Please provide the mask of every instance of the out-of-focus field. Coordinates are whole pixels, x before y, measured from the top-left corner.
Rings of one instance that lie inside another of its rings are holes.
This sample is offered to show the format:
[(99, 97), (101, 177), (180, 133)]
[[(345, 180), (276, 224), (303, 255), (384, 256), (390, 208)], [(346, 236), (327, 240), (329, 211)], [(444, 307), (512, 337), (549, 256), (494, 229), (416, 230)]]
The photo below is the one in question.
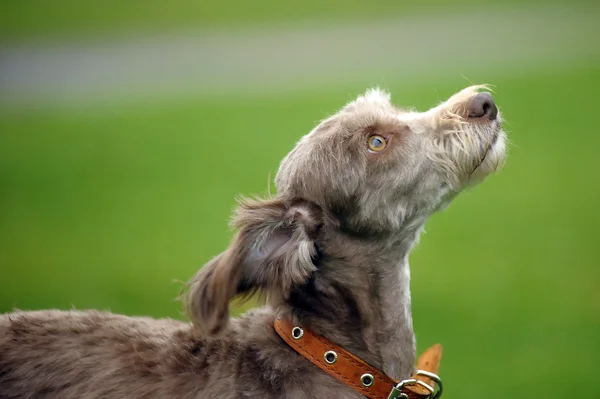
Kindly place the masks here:
[[(255, 0), (251, 1), (235, 0), (230, 2), (179, 0), (167, 3), (157, 0), (147, 0), (142, 3), (129, 0), (108, 0), (101, 2), (94, 1), (56, 0), (50, 2), (43, 0), (5, 1), (0, 6), (0, 39), (12, 38), (25, 39), (42, 35), (46, 37), (75, 37), (81, 34), (119, 35), (134, 32), (167, 33), (190, 29), (283, 25), (312, 23), (317, 20), (339, 23), (404, 15), (421, 15), (425, 10), (433, 16), (451, 12), (470, 11), (474, 9), (484, 9), (489, 6), (540, 4), (535, 0), (505, 0), (500, 3), (494, 0), (462, 0), (451, 2), (440, 0), (431, 0), (425, 3), (413, 1), (381, 0), (370, 2), (358, 0), (331, 1), (307, 0), (300, 2), (281, 2), (270, 0)], [(544, 5), (565, 4), (565, 0), (549, 0)], [(594, 4), (596, 0), (576, 0), (577, 4)]]
[[(265, 193), (280, 160), (300, 136), (366, 87), (349, 84), (343, 87), (316, 88), (273, 94), (167, 99), (150, 104), (104, 104), (98, 107), (70, 109), (55, 108), (0, 110), (0, 310), (54, 308), (99, 308), (127, 314), (182, 318), (181, 306), (175, 299), (181, 286), (202, 264), (225, 248), (233, 233), (226, 227), (237, 194)], [(481, 186), (459, 197), (446, 211), (433, 217), (411, 259), (414, 321), (420, 350), (436, 342), (444, 343), (445, 353), (441, 371), (449, 398), (564, 397), (600, 397), (596, 374), (600, 345), (600, 250), (598, 230), (600, 223), (600, 134), (598, 123), (600, 60), (592, 59), (557, 70), (505, 74), (502, 70), (481, 71), (486, 82), (493, 83), (512, 143), (506, 168)], [(396, 103), (425, 110), (470, 83), (464, 77), (436, 77), (435, 82), (388, 79), (385, 83)], [(0, 30), (3, 36), (33, 32), (68, 32), (56, 24), (29, 16), (31, 24), (14, 22)], [(260, 1), (255, 14), (244, 15), (223, 9), (220, 15), (237, 23), (261, 18), (259, 11), (268, 2)], [(36, 15), (34, 9), (26, 14), (17, 2), (3, 5), (14, 18)], [(342, 15), (358, 18), (365, 7), (352, 1)], [(133, 5), (127, 2), (117, 14), (133, 12)], [(321, 3), (305, 2), (316, 16)], [(335, 12), (325, 8), (323, 16), (332, 17)], [(89, 19), (92, 28), (103, 18)], [(160, 5), (153, 1), (149, 13)]]

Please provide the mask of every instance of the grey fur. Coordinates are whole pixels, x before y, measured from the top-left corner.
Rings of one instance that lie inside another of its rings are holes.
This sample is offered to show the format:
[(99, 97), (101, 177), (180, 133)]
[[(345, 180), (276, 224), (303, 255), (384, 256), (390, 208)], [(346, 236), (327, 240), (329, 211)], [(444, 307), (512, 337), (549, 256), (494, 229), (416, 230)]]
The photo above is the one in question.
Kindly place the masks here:
[[(209, 262), (190, 282), (184, 298), (190, 322), (129, 317), (96, 311), (18, 311), (0, 316), (0, 398), (220, 398), (361, 398), (359, 394), (325, 374), (282, 342), (271, 326), (278, 314), (321, 334), (398, 380), (411, 375), (415, 362), (415, 345), (410, 306), (408, 255), (430, 214), (446, 206), (461, 190), (478, 183), (501, 166), (505, 156), (505, 135), (500, 126), (500, 119), (467, 118), (471, 100), (481, 86), (464, 89), (444, 103), (424, 113), (401, 110), (391, 104), (388, 93), (372, 89), (320, 124), (284, 158), (276, 179), (278, 194), (272, 199), (242, 200), (233, 222), (238, 231), (229, 248)], [(266, 305), (229, 322), (228, 308), (230, 299), (259, 292), (266, 300)], [(368, 151), (367, 139), (374, 134), (386, 138), (387, 148), (379, 153)]]

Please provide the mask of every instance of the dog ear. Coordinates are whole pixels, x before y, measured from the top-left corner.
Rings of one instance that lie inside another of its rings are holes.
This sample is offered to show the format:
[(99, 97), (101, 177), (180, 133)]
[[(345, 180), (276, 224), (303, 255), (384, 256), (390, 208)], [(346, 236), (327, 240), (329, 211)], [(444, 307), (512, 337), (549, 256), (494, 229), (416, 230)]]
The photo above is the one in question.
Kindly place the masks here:
[(186, 299), (187, 313), (199, 330), (206, 334), (214, 335), (224, 330), (228, 323), (230, 299), (238, 295), (247, 296), (257, 292), (272, 298), (286, 298), (294, 286), (304, 284), (316, 269), (313, 261), (317, 253), (315, 240), (323, 224), (323, 210), (315, 204), (299, 200), (289, 202), (278, 199), (261, 201), (245, 200), (241, 202), (233, 223), (239, 230), (228, 249), (207, 263), (197, 274), (191, 282)]

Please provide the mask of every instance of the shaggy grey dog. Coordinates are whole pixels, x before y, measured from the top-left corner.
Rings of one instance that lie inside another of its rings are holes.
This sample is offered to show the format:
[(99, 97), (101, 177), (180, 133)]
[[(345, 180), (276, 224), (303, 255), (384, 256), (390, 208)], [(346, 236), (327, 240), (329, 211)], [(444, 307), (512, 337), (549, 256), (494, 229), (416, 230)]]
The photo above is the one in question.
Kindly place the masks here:
[[(483, 86), (473, 86), (453, 95), (449, 100), (422, 114), (393, 106), (387, 93), (377, 89), (369, 90), (304, 136), (282, 162), (276, 178), (278, 194), (269, 200), (242, 200), (233, 221), (238, 231), (229, 248), (206, 264), (191, 281), (184, 300), (191, 323), (130, 317), (95, 311), (47, 311), (16, 312), (0, 316), (0, 398), (222, 398), (359, 398), (363, 396), (318, 369), (286, 345), (273, 330), (273, 321), (278, 315), (321, 334), (397, 380), (411, 376), (415, 363), (415, 344), (411, 316), (408, 256), (429, 216), (444, 207), (465, 188), (476, 184), (501, 167), (505, 157), (505, 136), (496, 104)], [(228, 311), (230, 298), (258, 293), (264, 296), (268, 304), (230, 322)]]

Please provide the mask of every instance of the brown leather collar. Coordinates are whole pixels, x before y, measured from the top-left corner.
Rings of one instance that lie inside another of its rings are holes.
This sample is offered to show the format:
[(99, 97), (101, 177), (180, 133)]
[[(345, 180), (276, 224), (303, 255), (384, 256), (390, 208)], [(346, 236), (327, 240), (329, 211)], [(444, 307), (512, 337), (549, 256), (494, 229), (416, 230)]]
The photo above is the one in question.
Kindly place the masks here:
[[(394, 399), (398, 398), (423, 399), (429, 398), (436, 399), (441, 396), (441, 382), (437, 375), (441, 358), (442, 348), (439, 344), (431, 347), (421, 355), (417, 364), (417, 371), (412, 378), (402, 381), (396, 381), (339, 346), (322, 337), (282, 319), (276, 319), (274, 325), (276, 331), (281, 338), (296, 351), (322, 370), (370, 399)], [(437, 384), (437, 390), (433, 391)]]

